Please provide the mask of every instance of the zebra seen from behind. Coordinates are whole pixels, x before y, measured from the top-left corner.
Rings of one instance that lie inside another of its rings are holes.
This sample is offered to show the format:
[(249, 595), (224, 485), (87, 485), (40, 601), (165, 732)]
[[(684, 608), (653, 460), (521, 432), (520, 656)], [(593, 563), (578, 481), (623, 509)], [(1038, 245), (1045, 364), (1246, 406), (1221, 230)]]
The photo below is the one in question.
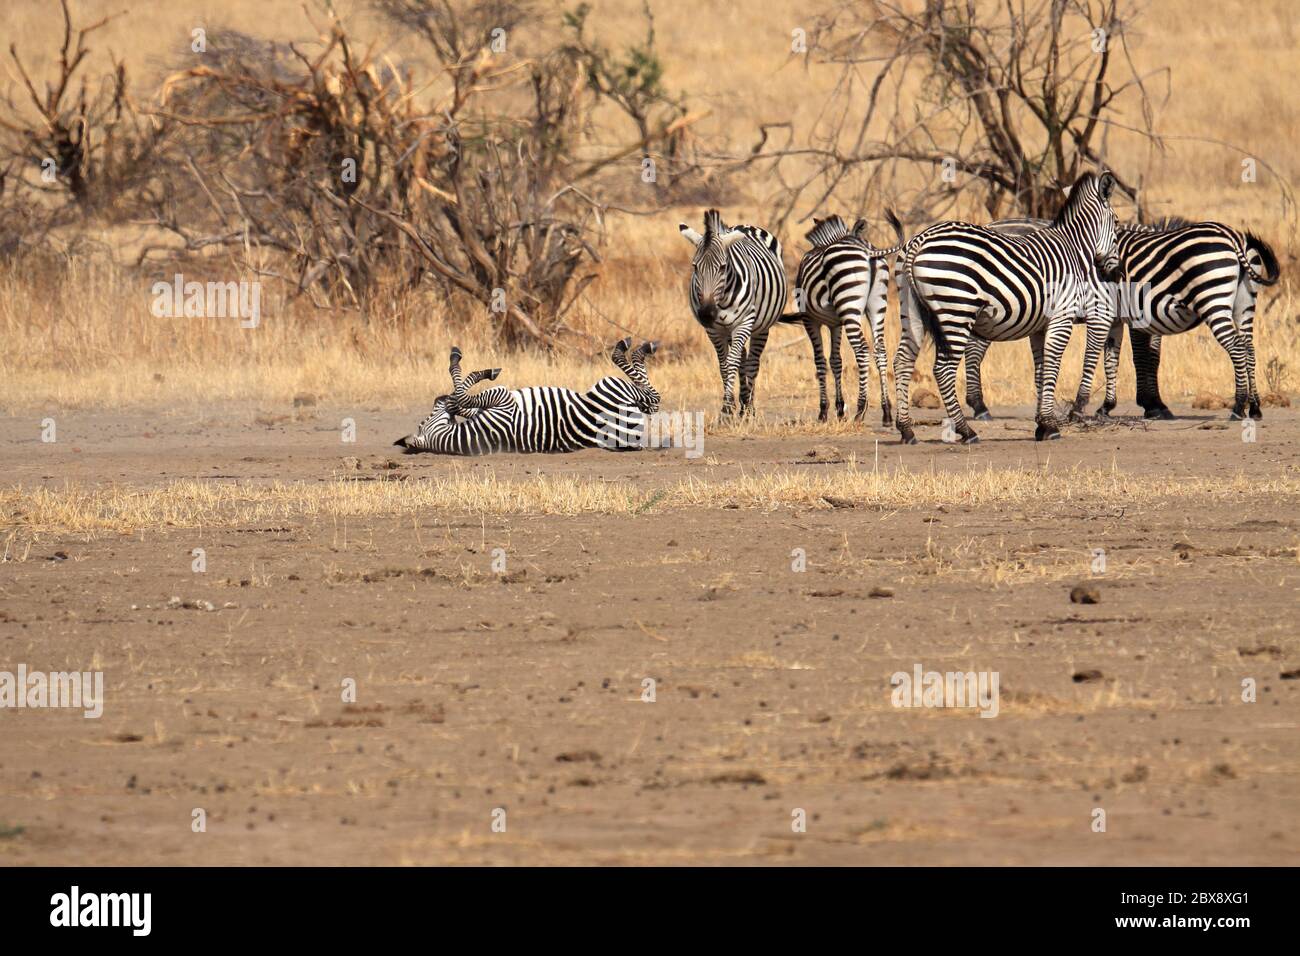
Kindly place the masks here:
[[(1277, 283), (1281, 271), (1271, 246), (1252, 233), (1239, 231), (1217, 222), (1194, 222), (1173, 216), (1148, 224), (1125, 224), (1119, 228), (1119, 248), (1123, 278), (1115, 300), (1119, 311), (1105, 351), (1106, 397), (1097, 414), (1105, 418), (1116, 406), (1116, 381), (1124, 322), (1129, 323), (1138, 400), (1147, 419), (1175, 417), (1160, 397), (1158, 378), (1161, 336), (1190, 331), (1205, 322), (1233, 364), (1235, 398), (1231, 418), (1263, 418), (1255, 379), (1254, 318), (1259, 289)], [(977, 417), (989, 414), (983, 400), (980, 366), (989, 342), (972, 342), (966, 357), (967, 382), (966, 397)], [(991, 228), (1018, 234), (1045, 226), (1045, 220), (1023, 219), (991, 223)]]
[(753, 411), (754, 390), (761, 360), (772, 326), (780, 319), (789, 293), (780, 243), (774, 235), (758, 227), (746, 225), (726, 226), (719, 211), (712, 208), (705, 213), (703, 235), (682, 222), (678, 229), (695, 247), (689, 289), (689, 299), (692, 312), (708, 336), (716, 352), (723, 386), (722, 415), (731, 415), (736, 411), (735, 380), (739, 377), (740, 413)]
[(1088, 315), (1085, 371), (1074, 407), (1081, 407), (1091, 391), (1091, 375), (1111, 328), (1113, 312), (1102, 282), (1116, 278), (1119, 266), (1115, 216), (1109, 202), (1116, 181), (1111, 173), (1085, 173), (1075, 182), (1062, 209), (1047, 228), (1022, 236), (1008, 236), (987, 228), (959, 222), (938, 223), (904, 243), (902, 225), (891, 210), (887, 215), (903, 243), (898, 265), (902, 333), (894, 364), (898, 397), (897, 425), (904, 443), (916, 443), (910, 416), (909, 385), (925, 330), (935, 337), (937, 349), (934, 372), (948, 418), (964, 443), (979, 440), (966, 420), (956, 394), (956, 368), (973, 338), (1001, 341), (1029, 338), (1035, 366), (1037, 440), (1060, 437), (1054, 395), (1060, 366), (1076, 314)]
[(462, 376), (460, 348), (452, 348), (449, 368), (454, 390), (436, 399), (432, 413), (422, 421), (415, 432), (393, 443), (409, 453), (422, 452), (469, 456), (500, 452), (567, 452), (590, 448), (621, 450), (639, 447), (647, 416), (659, 411), (660, 395), (650, 384), (645, 367), (646, 357), (656, 351), (657, 343), (647, 342), (629, 352), (632, 340), (628, 337), (614, 345), (610, 358), (626, 377), (610, 376), (602, 379), (584, 393), (560, 387), (540, 386), (512, 390), (497, 386), (472, 395), (470, 389), (482, 381), (497, 379), (501, 369), (482, 369)]
[[(868, 404), (869, 368), (873, 351), (880, 381), (883, 425), (892, 424), (892, 409), (888, 391), (884, 330), (888, 296), (889, 269), (885, 257), (890, 250), (878, 250), (862, 237), (866, 222), (859, 219), (851, 230), (840, 216), (836, 215), (815, 221), (806, 237), (813, 247), (803, 256), (796, 276), (794, 299), (799, 312), (782, 317), (781, 321), (802, 324), (811, 342), (819, 394), (819, 422), (828, 419), (827, 366), (821, 339), (821, 328), (828, 329), (830, 340), (830, 367), (834, 378), (836, 414), (843, 419), (846, 407), (841, 383), (841, 329), (847, 336), (858, 370), (858, 403), (854, 421), (863, 421)], [(864, 336), (864, 318), (871, 334), (870, 342)]]

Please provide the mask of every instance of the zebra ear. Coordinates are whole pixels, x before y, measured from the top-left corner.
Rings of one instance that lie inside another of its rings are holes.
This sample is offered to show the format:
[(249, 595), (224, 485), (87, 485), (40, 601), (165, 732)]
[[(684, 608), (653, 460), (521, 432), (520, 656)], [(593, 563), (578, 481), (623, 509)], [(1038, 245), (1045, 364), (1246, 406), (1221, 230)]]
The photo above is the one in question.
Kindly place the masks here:
[(859, 237), (862, 236), (867, 226), (867, 221), (863, 218), (859, 218), (855, 223), (852, 230), (853, 234)]
[(1101, 174), (1098, 185), (1099, 192), (1103, 200), (1109, 201), (1117, 181), (1111, 172), (1107, 171)]
[(698, 247), (703, 240), (703, 236), (686, 223), (679, 223), (679, 229), (682, 235), (695, 246)]

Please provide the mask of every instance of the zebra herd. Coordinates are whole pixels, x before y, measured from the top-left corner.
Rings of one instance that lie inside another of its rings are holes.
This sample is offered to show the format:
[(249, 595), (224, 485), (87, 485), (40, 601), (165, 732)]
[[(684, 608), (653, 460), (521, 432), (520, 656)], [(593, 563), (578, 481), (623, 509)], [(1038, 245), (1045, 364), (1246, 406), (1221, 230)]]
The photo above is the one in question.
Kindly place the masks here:
[[(868, 352), (874, 352), (881, 383), (883, 421), (890, 424), (891, 410), (885, 382), (884, 321), (888, 291), (888, 257), (896, 255), (894, 275), (899, 296), (901, 333), (894, 363), (897, 397), (897, 425), (904, 443), (917, 442), (910, 416), (910, 380), (926, 332), (936, 341), (935, 377), (948, 419), (962, 442), (978, 441), (956, 395), (956, 366), (966, 358), (968, 401), (976, 419), (987, 418), (979, 367), (990, 343), (1028, 338), (1035, 366), (1037, 441), (1060, 437), (1054, 399), (1061, 359), (1075, 322), (1086, 323), (1085, 368), (1069, 417), (1082, 418), (1098, 358), (1105, 354), (1106, 398), (1098, 414), (1104, 417), (1115, 407), (1119, 352), (1125, 325), (1130, 326), (1139, 402), (1148, 418), (1173, 417), (1158, 393), (1160, 336), (1185, 332), (1205, 322), (1233, 361), (1235, 388), (1233, 418), (1262, 417), (1255, 377), (1253, 318), (1259, 287), (1276, 283), (1280, 267), (1266, 242), (1218, 223), (1169, 219), (1153, 224), (1118, 224), (1110, 202), (1115, 177), (1087, 172), (1075, 184), (1055, 220), (1010, 219), (981, 226), (958, 222), (941, 222), (908, 239), (891, 211), (888, 216), (898, 235), (898, 245), (878, 249), (863, 236), (864, 220), (849, 228), (838, 215), (817, 221), (807, 237), (812, 246), (799, 265), (795, 291), (797, 311), (778, 320), (803, 323), (813, 345), (821, 421), (827, 419), (826, 368), (820, 329), (829, 327), (837, 413), (844, 414), (839, 355), (840, 328), (853, 347), (859, 370), (858, 420), (865, 416)], [(776, 320), (748, 309), (764, 276), (753, 274), (711, 280), (710, 288), (745, 289), (745, 297), (712, 299), (702, 311), (692, 279), (692, 308), (716, 346), (721, 335), (733, 331), (733, 347)], [(725, 242), (730, 232), (710, 211), (715, 226), (701, 238), (682, 226), (698, 245), (694, 267), (698, 269), (706, 244)], [(721, 365), (725, 394), (728, 366)]]
[[(893, 247), (877, 248), (864, 236), (864, 219), (850, 227), (839, 215), (816, 220), (794, 282), (795, 313), (783, 313), (789, 293), (780, 243), (772, 233), (753, 225), (726, 225), (717, 209), (705, 213), (703, 234), (682, 223), (679, 230), (694, 248), (689, 289), (690, 308), (715, 349), (723, 383), (723, 415), (752, 413), (761, 357), (775, 323), (801, 323), (811, 341), (819, 395), (819, 421), (828, 419), (827, 370), (821, 330), (829, 330), (836, 414), (845, 417), (840, 345), (842, 330), (853, 351), (860, 384), (855, 421), (865, 417), (872, 356), (879, 374), (883, 424), (895, 423), (905, 444), (917, 442), (910, 414), (910, 383), (925, 334), (936, 342), (934, 373), (947, 418), (961, 442), (979, 441), (957, 398), (957, 366), (966, 359), (966, 399), (976, 420), (989, 418), (982, 391), (980, 365), (991, 343), (1028, 338), (1035, 366), (1037, 441), (1061, 437), (1054, 399), (1061, 361), (1075, 323), (1085, 324), (1084, 371), (1069, 417), (1081, 418), (1102, 354), (1107, 394), (1097, 414), (1103, 418), (1115, 408), (1119, 353), (1125, 326), (1129, 326), (1139, 402), (1147, 418), (1172, 418), (1158, 391), (1160, 339), (1206, 323), (1233, 363), (1235, 396), (1232, 418), (1262, 417), (1255, 377), (1253, 320), (1258, 289), (1278, 282), (1279, 264), (1267, 242), (1218, 223), (1168, 219), (1152, 224), (1119, 224), (1109, 201), (1116, 183), (1111, 173), (1085, 173), (1077, 180), (1054, 220), (1012, 219), (979, 226), (961, 222), (939, 222), (908, 239), (892, 210), (886, 214), (899, 239)], [(644, 367), (656, 344), (647, 342), (632, 352), (629, 338), (615, 345), (611, 357), (625, 377), (605, 377), (585, 393), (550, 387), (469, 391), (479, 381), (496, 379), (499, 368), (461, 375), (459, 349), (451, 351), (452, 393), (440, 397), (417, 431), (395, 443), (407, 450), (469, 455), (500, 451), (542, 452), (637, 447), (636, 435), (660, 404)], [(897, 418), (888, 395), (884, 330), (892, 255), (902, 331), (894, 357)]]

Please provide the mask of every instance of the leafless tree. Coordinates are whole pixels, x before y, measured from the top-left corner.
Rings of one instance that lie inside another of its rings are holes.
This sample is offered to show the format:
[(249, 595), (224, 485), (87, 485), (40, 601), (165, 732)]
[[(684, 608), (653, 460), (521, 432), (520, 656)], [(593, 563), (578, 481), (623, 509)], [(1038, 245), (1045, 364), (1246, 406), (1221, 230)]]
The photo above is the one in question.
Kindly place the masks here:
[[(801, 200), (819, 209), (831, 195), (866, 205), (870, 197), (907, 191), (915, 218), (931, 218), (977, 202), (993, 217), (1013, 213), (1032, 216), (1051, 216), (1063, 201), (1061, 189), (1087, 167), (1114, 161), (1105, 148), (1112, 129), (1161, 145), (1153, 126), (1153, 88), (1168, 71), (1140, 72), (1129, 55), (1129, 34), (1135, 10), (1116, 0), (1005, 0), (999, 4), (972, 0), (857, 0), (838, 3), (818, 20), (809, 38), (809, 56), (841, 68), (834, 92), (821, 109), (807, 147), (781, 151), (783, 169), (797, 158), (805, 162), (798, 176), (788, 179), (780, 213), (783, 220)], [(1117, 169), (1119, 191), (1140, 205), (1140, 180), (1135, 170)]]

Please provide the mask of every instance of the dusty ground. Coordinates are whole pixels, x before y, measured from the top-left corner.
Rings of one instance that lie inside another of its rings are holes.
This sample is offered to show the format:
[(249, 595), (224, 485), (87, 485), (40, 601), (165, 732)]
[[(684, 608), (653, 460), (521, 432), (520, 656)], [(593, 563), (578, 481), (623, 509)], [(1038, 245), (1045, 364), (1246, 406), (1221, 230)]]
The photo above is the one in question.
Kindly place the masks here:
[[(486, 516), (452, 513), (342, 520), (302, 517), (259, 526), (148, 529), (131, 533), (27, 533), (22, 515), (0, 514), (12, 537), (0, 574), (0, 670), (104, 670), (108, 693), (102, 720), (50, 709), (0, 711), (0, 864), (796, 863), (869, 864), (1281, 864), (1300, 853), (1300, 637), (1297, 633), (1297, 500), (1290, 496), (1185, 494), (1154, 501), (1095, 500), (1084, 493), (1071, 500), (885, 507), (863, 500), (813, 506), (648, 508), (643, 514)], [(1215, 412), (1168, 423), (1071, 432), (1048, 448), (1029, 441), (1033, 425), (1023, 416), (981, 425), (984, 443), (971, 449), (938, 445), (933, 426), (909, 449), (876, 426), (849, 437), (709, 437), (705, 457), (688, 461), (677, 451), (460, 461), (400, 456), (396, 471), (376, 470), (414, 414), (314, 409), (279, 423), (235, 407), (221, 412), (65, 413), (54, 445), (38, 441), (40, 415), (0, 419), (3, 486), (157, 486), (172, 480), (417, 481), (452, 472), (528, 482), (536, 474), (571, 474), (651, 488), (775, 471), (832, 473), (852, 466), (803, 454), (827, 442), (869, 468), (896, 469), (960, 473), (976, 467), (1112, 468), (1129, 475), (1292, 477), (1300, 466), (1300, 413), (1273, 409), (1250, 445)], [(890, 674), (925, 669), (998, 671), (1001, 713), (892, 708)], [(1099, 604), (1071, 604), (1069, 591), (1082, 581), (1098, 588)], [(337, 421), (357, 417), (358, 443), (339, 443)], [(170, 597), (214, 603), (214, 611), (166, 607)], [(1107, 549), (1106, 573), (1090, 575), (1091, 549)], [(1241, 702), (1241, 681), (1257, 680), (1258, 702)], [(196, 547), (207, 549), (207, 573), (190, 570)], [(1091, 831), (1095, 807), (1107, 811), (1106, 833)], [(357, 703), (342, 703), (341, 684), (355, 679)], [(792, 571), (794, 548), (806, 549), (807, 572)], [(191, 832), (194, 809), (206, 811), (207, 832)], [(506, 576), (493, 571), (494, 548), (506, 551)], [(644, 678), (657, 681), (654, 703), (641, 701)], [(806, 833), (791, 831), (796, 808), (807, 812)], [(506, 832), (492, 831), (495, 809), (506, 809)]]

